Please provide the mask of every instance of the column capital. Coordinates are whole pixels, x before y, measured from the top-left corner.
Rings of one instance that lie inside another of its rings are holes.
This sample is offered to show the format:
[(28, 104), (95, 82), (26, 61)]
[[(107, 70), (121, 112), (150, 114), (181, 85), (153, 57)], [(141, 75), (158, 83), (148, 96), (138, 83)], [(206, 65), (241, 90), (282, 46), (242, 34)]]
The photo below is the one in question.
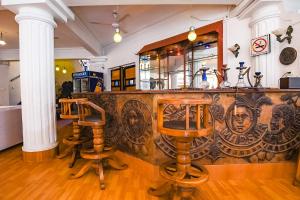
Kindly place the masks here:
[(19, 23), (23, 20), (36, 20), (47, 23), (51, 25), (55, 28), (58, 26), (54, 20), (53, 16), (46, 11), (35, 7), (23, 7), (19, 9), (18, 13), (15, 18), (15, 20)]
[[(254, 21), (254, 18), (260, 18), (261, 16), (265, 16), (274, 14), (274, 8), (277, 7), (275, 10), (278, 10), (275, 12), (278, 12), (279, 8), (282, 3), (282, 0), (243, 0), (236, 8), (231, 11), (231, 16), (235, 16), (242, 19), (250, 17), (252, 17), (252, 21)], [(268, 13), (270, 12), (271, 9), (272, 11), (272, 13)]]
[[(2, 0), (2, 6), (13, 12), (17, 14), (26, 10), (27, 12), (33, 10), (31, 9), (39, 10), (40, 12), (39, 11), (40, 15), (42, 11), (46, 12), (53, 17), (66, 23), (69, 20), (74, 20), (75, 16), (73, 12), (60, 0), (13, 0), (15, 1), (9, 0)], [(43, 16), (45, 17), (45, 12)]]

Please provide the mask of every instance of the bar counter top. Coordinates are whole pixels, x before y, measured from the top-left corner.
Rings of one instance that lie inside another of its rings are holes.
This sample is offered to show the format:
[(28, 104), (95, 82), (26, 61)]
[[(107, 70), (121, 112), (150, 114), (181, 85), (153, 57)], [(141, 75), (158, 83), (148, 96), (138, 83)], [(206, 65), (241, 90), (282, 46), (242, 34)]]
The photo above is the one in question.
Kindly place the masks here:
[[(125, 91), (106, 91), (98, 93), (90, 92), (82, 93), (85, 94), (96, 94), (94, 95), (101, 94), (162, 94), (183, 93), (285, 93), (296, 92), (296, 93), (300, 92), (300, 89), (289, 89), (269, 88), (229, 88), (227, 89), (205, 89), (207, 90), (201, 89), (179, 89), (159, 90), (145, 90)], [(76, 95), (82, 94), (80, 93), (73, 93)]]

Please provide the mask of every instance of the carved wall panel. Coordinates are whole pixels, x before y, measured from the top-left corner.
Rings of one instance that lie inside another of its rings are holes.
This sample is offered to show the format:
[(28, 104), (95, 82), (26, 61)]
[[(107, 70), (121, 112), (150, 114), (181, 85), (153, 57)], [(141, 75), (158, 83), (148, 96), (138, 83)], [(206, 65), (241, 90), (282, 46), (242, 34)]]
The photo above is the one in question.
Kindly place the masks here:
[[(202, 163), (213, 163), (217, 164), (222, 163), (279, 162), (296, 158), (297, 152), (300, 146), (300, 103), (298, 100), (300, 93), (233, 93), (222, 93), (211, 93), (207, 96), (213, 100), (210, 110), (212, 118), (209, 122), (213, 124), (214, 130), (209, 136), (196, 138), (191, 142), (191, 154), (194, 161)], [(113, 95), (104, 93), (99, 95), (90, 94), (88, 95), (80, 94), (80, 96), (86, 96), (90, 99), (104, 108), (106, 112), (107, 122), (105, 128), (106, 142), (110, 144), (114, 144), (118, 146), (120, 150), (127, 152), (147, 161), (152, 163), (157, 164), (176, 157), (176, 149), (172, 137), (159, 134), (156, 129), (156, 100), (160, 98), (174, 98), (174, 94), (115, 94)], [(184, 119), (185, 113), (183, 108), (170, 105), (166, 105), (165, 112), (165, 120), (170, 121), (179, 121)], [(175, 96), (181, 98), (203, 98), (203, 93), (196, 93), (179, 94)]]

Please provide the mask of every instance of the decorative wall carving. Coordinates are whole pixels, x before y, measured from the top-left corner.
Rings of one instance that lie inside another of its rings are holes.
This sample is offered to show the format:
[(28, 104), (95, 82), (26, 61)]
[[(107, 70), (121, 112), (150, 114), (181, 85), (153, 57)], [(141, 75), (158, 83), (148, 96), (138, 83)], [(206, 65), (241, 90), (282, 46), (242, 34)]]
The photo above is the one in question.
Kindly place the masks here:
[(150, 110), (146, 104), (138, 100), (133, 99), (127, 101), (123, 106), (121, 110), (121, 120), (123, 131), (122, 137), (124, 142), (133, 150), (137, 153), (141, 152), (146, 155), (148, 154), (148, 150), (146, 146), (146, 143), (152, 135), (152, 115)]
[[(300, 93), (266, 93), (258, 92), (230, 94), (222, 92), (220, 93), (208, 93), (213, 100), (210, 110), (212, 118), (209, 122), (213, 124), (214, 130), (210, 136), (195, 138), (191, 144), (191, 152), (192, 160), (203, 163), (226, 162), (234, 163), (257, 162), (277, 162), (294, 158), (300, 146), (300, 105), (298, 101)], [(176, 149), (172, 137), (160, 134), (156, 130), (156, 126), (155, 109), (156, 99), (161, 98), (168, 98), (168, 94), (144, 94), (137, 96), (130, 94), (111, 95), (106, 93), (99, 95), (80, 95), (87, 97), (105, 109), (107, 121), (105, 127), (106, 143), (112, 144), (116, 144), (120, 150), (130, 153), (140, 158), (152, 163), (159, 163), (164, 162), (167, 158), (176, 158)], [(165, 121), (171, 122), (184, 120), (185, 114), (185, 108), (168, 105), (165, 109)], [(189, 94), (184, 94), (179, 98), (203, 98), (203, 94), (195, 93)], [(192, 106), (190, 113), (195, 112)]]
[[(220, 99), (219, 94), (213, 95), (214, 101), (210, 108), (214, 124), (219, 121), (219, 126), (214, 125), (215, 129), (211, 136), (205, 137), (195, 138), (192, 143), (191, 155), (193, 160), (197, 160), (205, 157), (209, 158), (213, 162), (220, 158), (227, 157), (242, 158), (249, 162), (254, 162), (267, 160), (268, 161), (272, 160), (277, 153), (285, 153), (289, 156), (289, 150), (295, 150), (300, 144), (300, 109), (296, 106), (297, 102), (290, 100), (296, 96), (282, 96), (281, 99), (288, 102), (288, 104), (275, 105), (272, 110), (272, 115), (270, 125), (265, 123), (260, 123), (260, 118), (262, 111), (262, 106), (272, 106), (272, 99), (261, 93), (250, 93), (246, 95), (237, 95), (234, 100), (229, 106), (226, 111), (223, 105), (218, 102)], [(161, 134), (155, 141), (159, 149), (169, 156), (175, 158), (176, 154), (176, 150), (172, 138)], [(165, 110), (166, 120), (177, 120), (184, 119), (185, 110), (180, 107), (176, 108), (172, 105), (168, 105)]]

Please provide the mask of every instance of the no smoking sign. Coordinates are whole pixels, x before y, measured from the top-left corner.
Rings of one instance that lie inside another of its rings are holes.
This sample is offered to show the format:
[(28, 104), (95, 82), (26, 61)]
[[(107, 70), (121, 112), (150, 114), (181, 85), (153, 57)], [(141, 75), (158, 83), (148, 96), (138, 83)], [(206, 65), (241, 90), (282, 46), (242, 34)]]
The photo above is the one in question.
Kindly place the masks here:
[(270, 51), (270, 34), (266, 35), (252, 39), (251, 42), (251, 56), (256, 56), (269, 53)]

